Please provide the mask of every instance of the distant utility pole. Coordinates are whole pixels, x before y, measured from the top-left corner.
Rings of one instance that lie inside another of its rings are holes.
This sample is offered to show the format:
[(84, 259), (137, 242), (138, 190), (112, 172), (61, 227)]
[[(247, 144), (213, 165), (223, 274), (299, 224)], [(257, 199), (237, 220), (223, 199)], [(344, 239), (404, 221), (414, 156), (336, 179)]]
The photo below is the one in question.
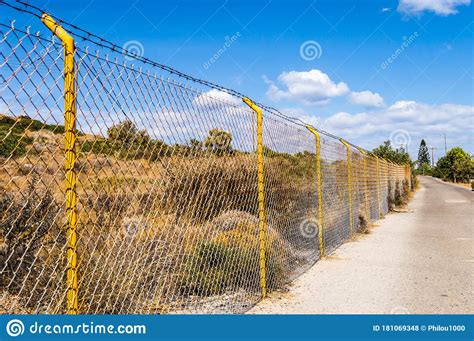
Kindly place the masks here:
[(434, 151), (435, 147), (431, 147), (432, 154), (431, 159), (432, 157), (432, 167), (434, 167)]

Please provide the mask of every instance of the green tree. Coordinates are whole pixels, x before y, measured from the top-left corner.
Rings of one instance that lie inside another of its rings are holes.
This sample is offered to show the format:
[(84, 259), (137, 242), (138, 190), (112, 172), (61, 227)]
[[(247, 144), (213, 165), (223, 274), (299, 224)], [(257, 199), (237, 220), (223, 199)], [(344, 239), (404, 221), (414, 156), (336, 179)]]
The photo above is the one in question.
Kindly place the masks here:
[(454, 181), (460, 180), (461, 181), (465, 182), (470, 180), (474, 175), (474, 160), (466, 158), (461, 158), (463, 159), (458, 159), (454, 161), (453, 165), (453, 169)]
[(190, 147), (198, 149), (202, 147), (202, 143), (198, 140), (194, 138), (191, 138), (189, 143)]
[(149, 136), (145, 130), (139, 131), (135, 125), (131, 120), (127, 119), (115, 125), (114, 125), (108, 129), (108, 136), (110, 140), (114, 140), (119, 142), (123, 144), (128, 147), (133, 146), (144, 146), (148, 144), (151, 140)]
[(218, 154), (219, 155), (228, 154), (232, 152), (231, 147), (232, 137), (231, 133), (221, 129), (211, 129), (208, 134), (204, 142), (204, 146), (209, 150)]
[(146, 130), (138, 130), (135, 124), (131, 121), (127, 119), (117, 124), (112, 126), (107, 130), (108, 134), (108, 138), (101, 141), (96, 141), (92, 143), (84, 143), (81, 147), (83, 151), (93, 151), (97, 153), (103, 153), (113, 155), (120, 158), (135, 159), (145, 158), (151, 161), (155, 161), (161, 157), (171, 155), (175, 150), (160, 140), (151, 139)]
[(202, 142), (194, 138), (191, 138), (189, 142), (189, 148), (192, 155), (196, 156), (201, 154), (202, 152), (203, 146)]
[(455, 181), (467, 181), (474, 176), (474, 162), (469, 154), (460, 147), (455, 147), (448, 152), (445, 156), (439, 159), (435, 168), (434, 167), (433, 175), (437, 177), (449, 180)]
[(427, 163), (423, 163), (417, 167), (416, 172), (417, 175), (432, 175), (432, 167)]
[(393, 161), (393, 162), (402, 164), (411, 163), (410, 155), (401, 148), (393, 149), (389, 140), (387, 140), (381, 145), (373, 150), (372, 153), (379, 157), (389, 160)]
[(430, 157), (428, 148), (424, 139), (422, 139), (420, 143), (418, 154), (417, 163), (418, 161), (418, 165), (420, 168), (423, 164), (427, 164), (430, 165)]

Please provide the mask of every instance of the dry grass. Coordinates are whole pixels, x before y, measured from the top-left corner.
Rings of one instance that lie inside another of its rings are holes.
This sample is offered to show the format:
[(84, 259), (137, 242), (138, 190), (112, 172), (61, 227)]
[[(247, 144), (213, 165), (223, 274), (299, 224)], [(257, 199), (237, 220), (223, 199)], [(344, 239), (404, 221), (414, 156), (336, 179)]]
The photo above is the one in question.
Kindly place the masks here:
[[(155, 162), (143, 160), (119, 160), (112, 157), (89, 153), (80, 156), (76, 169), (78, 173), (78, 244), (80, 311), (94, 313), (130, 313), (142, 311), (153, 302), (153, 306), (165, 311), (175, 302), (184, 300), (190, 296), (207, 296), (240, 289), (255, 293), (259, 291), (259, 239), (257, 231), (257, 175), (254, 155), (206, 156), (197, 158), (167, 157)], [(13, 255), (25, 255), (24, 248), (8, 246), (0, 265), (12, 270), (1, 285), (9, 295), (19, 292), (19, 285), (26, 281), (18, 299), (18, 309), (28, 309), (32, 311), (61, 312), (64, 305), (64, 230), (58, 230), (64, 223), (63, 215), (49, 209), (47, 214), (40, 211), (34, 216), (30, 209), (24, 216), (49, 226), (55, 226), (55, 231), (35, 235), (35, 241), (26, 235), (21, 237), (26, 241), (38, 244), (31, 251), (30, 262), (15, 266)], [(49, 140), (50, 148), (39, 151), (31, 149), (23, 156), (3, 162), (1, 169), (3, 191), (17, 197), (19, 204), (22, 197), (48, 198), (47, 207), (63, 207), (64, 194), (62, 180), (57, 177), (62, 174), (62, 160), (51, 150), (61, 151), (58, 140)], [(267, 192), (276, 204), (268, 209), (283, 215), (290, 215), (292, 208), (287, 203), (295, 202), (305, 189), (295, 172), (304, 172), (304, 164), (281, 158), (272, 158), (267, 167)], [(267, 224), (269, 289), (279, 288), (287, 281), (288, 265), (296, 260), (291, 247), (274, 228)], [(22, 206), (14, 206), (3, 209), (1, 243), (12, 223), (6, 216), (18, 217)], [(34, 164), (34, 168), (21, 171), (25, 164)], [(5, 193), (2, 198), (7, 202), (11, 201)], [(31, 269), (40, 273), (33, 277)]]
[[(80, 297), (79, 308), (82, 313), (138, 313), (153, 308), (153, 312), (169, 312), (172, 308), (198, 297), (205, 299), (230, 292), (244, 292), (256, 298), (260, 291), (260, 243), (258, 226), (257, 175), (256, 158), (254, 154), (237, 153), (221, 156), (209, 154), (181, 156), (164, 155), (151, 161), (137, 158), (126, 159), (92, 152), (79, 152), (76, 166), (78, 206), (78, 272)], [(62, 140), (50, 131), (27, 132), (31, 143), (19, 157), (0, 160), (1, 218), (0, 240), (1, 244), (0, 267), (8, 269), (2, 279), (2, 289), (7, 298), (14, 294), (18, 311), (49, 312), (63, 312), (65, 295), (65, 252), (64, 181)], [(316, 243), (301, 236), (298, 226), (301, 221), (315, 216), (315, 168), (314, 155), (274, 155), (265, 159), (267, 277), (269, 290), (281, 289), (295, 270), (309, 264)], [(326, 226), (332, 230), (342, 229), (340, 218), (347, 215), (347, 164), (343, 161), (322, 164), (325, 171), (324, 186), (324, 205)], [(368, 219), (360, 209), (358, 225), (361, 232), (368, 231)], [(79, 145), (87, 142), (94, 148), (94, 136), (84, 135), (79, 138)]]

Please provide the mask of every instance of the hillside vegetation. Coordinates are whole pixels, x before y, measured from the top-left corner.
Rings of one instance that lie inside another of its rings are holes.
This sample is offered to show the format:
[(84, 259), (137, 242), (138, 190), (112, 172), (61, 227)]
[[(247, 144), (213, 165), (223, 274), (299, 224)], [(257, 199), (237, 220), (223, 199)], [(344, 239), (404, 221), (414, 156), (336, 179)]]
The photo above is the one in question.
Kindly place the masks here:
[[(257, 186), (257, 161), (255, 153), (233, 149), (231, 133), (221, 129), (211, 129), (203, 141), (192, 139), (186, 144), (170, 145), (154, 139), (127, 120), (108, 128), (106, 137), (79, 133), (76, 149), (77, 157), (78, 237), (80, 311), (94, 313), (166, 312), (190, 309), (194, 311), (243, 311), (260, 297), (259, 244)], [(20, 301), (23, 308), (33, 311), (59, 312), (64, 306), (66, 255), (65, 250), (64, 173), (63, 126), (46, 124), (26, 117), (13, 118), (1, 115), (0, 135), (3, 140), (0, 162), (0, 267), (4, 269), (1, 288)], [(309, 152), (294, 154), (276, 152), (265, 146), (265, 171), (267, 267), (268, 288), (279, 288), (319, 257), (314, 235), (304, 236), (299, 227), (306, 221), (315, 219), (317, 206), (315, 168), (315, 155)], [(348, 224), (347, 195), (347, 163), (343, 160), (323, 161), (325, 202), (325, 224), (329, 235), (339, 235), (342, 225)], [(219, 308), (201, 303), (216, 297), (233, 301), (231, 306), (220, 303)], [(338, 243), (344, 238), (340, 235), (331, 242)], [(397, 184), (397, 192), (402, 193), (403, 184)], [(354, 154), (354, 163), (360, 162), (360, 156)], [(369, 219), (361, 214), (361, 224)]]

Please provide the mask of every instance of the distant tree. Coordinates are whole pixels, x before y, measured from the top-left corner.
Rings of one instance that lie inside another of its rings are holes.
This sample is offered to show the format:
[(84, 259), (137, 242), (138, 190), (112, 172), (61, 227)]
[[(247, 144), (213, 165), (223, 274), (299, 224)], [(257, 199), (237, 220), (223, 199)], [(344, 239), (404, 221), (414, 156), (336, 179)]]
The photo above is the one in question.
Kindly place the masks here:
[(149, 143), (151, 140), (149, 136), (145, 130), (139, 131), (133, 122), (127, 119), (115, 125), (114, 125), (107, 130), (109, 139), (117, 141), (127, 146), (132, 146), (130, 145), (139, 146), (143, 146)]
[(127, 119), (117, 124), (112, 126), (107, 130), (108, 134), (108, 139), (104, 139), (103, 143), (82, 144), (82, 150), (85, 151), (91, 150), (99, 153), (112, 154), (120, 158), (126, 158), (137, 159), (144, 158), (154, 162), (161, 157), (172, 155), (175, 149), (173, 149), (161, 140), (152, 139), (145, 130), (138, 130), (135, 124), (131, 121)]
[(474, 162), (469, 154), (460, 147), (455, 147), (449, 151), (445, 156), (439, 159), (433, 172), (434, 176), (445, 179), (455, 181), (467, 181), (474, 176)]
[(428, 148), (424, 139), (422, 139), (420, 143), (418, 154), (417, 162), (419, 167), (423, 165), (423, 164), (427, 164), (430, 165), (430, 157)]
[(424, 163), (420, 165), (418, 165), (418, 166), (415, 172), (416, 172), (417, 175), (432, 175), (432, 168), (428, 163)]
[(381, 145), (373, 150), (372, 153), (379, 157), (389, 160), (393, 161), (393, 162), (402, 164), (411, 163), (410, 155), (401, 148), (393, 149), (389, 140), (387, 140)]
[(232, 139), (232, 135), (228, 132), (224, 130), (220, 129), (211, 129), (208, 134), (204, 142), (204, 146), (209, 150), (218, 154), (219, 155), (228, 154), (232, 151), (231, 147)]
[(465, 158), (461, 158), (463, 159), (458, 159), (454, 161), (453, 166), (453, 171), (454, 181), (460, 180), (461, 181), (469, 181), (474, 175), (474, 161), (471, 159)]
[(202, 142), (194, 138), (191, 138), (189, 142), (189, 147), (192, 155), (196, 156), (200, 154), (202, 152), (203, 146)]
[(194, 138), (191, 138), (189, 144), (190, 146), (194, 148), (198, 148), (202, 147), (202, 143), (198, 140)]

